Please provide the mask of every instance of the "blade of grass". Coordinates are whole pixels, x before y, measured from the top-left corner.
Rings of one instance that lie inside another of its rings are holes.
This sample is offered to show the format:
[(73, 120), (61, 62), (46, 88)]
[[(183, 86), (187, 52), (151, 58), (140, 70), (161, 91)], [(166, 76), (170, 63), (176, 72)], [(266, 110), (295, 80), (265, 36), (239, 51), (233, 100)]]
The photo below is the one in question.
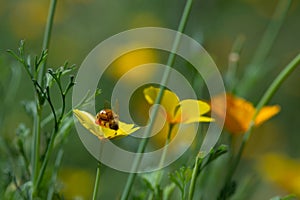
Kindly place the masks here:
[(56, 161), (55, 159), (54, 167), (51, 178), (51, 185), (49, 189), (48, 195), (47, 196), (47, 200), (51, 200), (53, 199), (53, 195), (55, 191), (55, 184), (57, 180), (58, 171), (61, 164), (64, 152), (63, 148), (60, 148), (57, 154)]
[[(93, 195), (92, 200), (96, 200), (98, 195), (99, 186), (100, 182), (100, 174), (101, 176), (100, 171), (101, 163), (98, 159), (97, 164), (96, 177), (93, 190)], [(103, 146), (105, 141), (102, 141), (101, 139), (100, 144), (100, 148), (99, 155), (101, 155), (103, 150)]]
[(195, 187), (198, 174), (199, 174), (200, 166), (202, 164), (203, 156), (201, 152), (199, 152), (196, 157), (195, 162), (194, 168), (193, 169), (191, 181), (189, 189), (188, 200), (192, 200), (193, 199)]
[(257, 49), (256, 50), (252, 60), (247, 69), (241, 81), (244, 84), (240, 84), (237, 88), (237, 93), (242, 96), (245, 96), (256, 81), (263, 76), (264, 76), (268, 69), (261, 67), (263, 63), (266, 59), (273, 45), (278, 34), (287, 15), (287, 12), (291, 4), (292, 0), (279, 0), (271, 20), (267, 26), (266, 30)]
[(227, 91), (229, 92), (233, 92), (234, 89), (237, 82), (237, 74), (236, 74), (240, 58), (240, 54), (244, 45), (245, 37), (242, 35), (241, 35), (237, 37), (233, 44), (232, 50), (231, 51), (228, 57), (228, 67), (227, 71), (225, 75), (225, 82), (227, 87)]
[[(48, 14), (47, 21), (46, 25), (45, 30), (43, 41), (42, 50), (47, 50), (49, 49), (49, 45), (51, 37), (52, 29), (53, 25), (54, 17), (57, 1), (58, 0), (51, 0), (49, 9)], [(46, 71), (47, 57), (41, 65), (40, 70), (38, 76), (38, 82), (42, 85), (43, 81), (43, 77)]]
[[(139, 146), (137, 151), (137, 155), (132, 166), (132, 168), (131, 172), (128, 177), (126, 184), (121, 197), (121, 200), (124, 200), (128, 199), (129, 195), (135, 179), (136, 175), (136, 173), (135, 173), (139, 166), (140, 162), (142, 158), (142, 154), (144, 151), (148, 142), (148, 137), (146, 137), (141, 142)], [(159, 104), (161, 101), (163, 94), (164, 90), (164, 86), (168, 81), (169, 75), (171, 71), (171, 67), (173, 66), (176, 56), (173, 52), (175, 52), (178, 48), (180, 40), (180, 35), (181, 34), (177, 34), (172, 47), (172, 50), (169, 55), (168, 59), (167, 64), (170, 68), (166, 68), (163, 75), (160, 86), (160, 90), (157, 97), (155, 101), (155, 104)], [(192, 7), (192, 4), (193, 0), (187, 0), (185, 6), (179, 25), (178, 30), (179, 33), (183, 32), (186, 26), (190, 11)], [(153, 122), (150, 122), (150, 123), (146, 130), (145, 131), (145, 136), (148, 136), (150, 135), (153, 126)], [(155, 107), (152, 113), (151, 114), (151, 119), (155, 119), (156, 116), (158, 112), (158, 107)]]
[(33, 138), (33, 142), (31, 159), (32, 165), (32, 184), (33, 182), (32, 197), (33, 197), (37, 195), (37, 189), (36, 187), (39, 170), (40, 148), (40, 132), (41, 134), (40, 126), (42, 109), (40, 105), (39, 104), (38, 100), (36, 100), (36, 114), (34, 120)]
[[(37, 113), (35, 117), (34, 124), (33, 143), (32, 160), (33, 171), (32, 174), (32, 198), (36, 196), (37, 194), (38, 189), (37, 187), (38, 183), (39, 169), (38, 170), (39, 166), (40, 152), (39, 154), (40, 146), (40, 136), (41, 132), (40, 129), (41, 125), (42, 105), (40, 104), (38, 95), (36, 93), (36, 102), (37, 106), (36, 107)], [(57, 0), (51, 0), (49, 9), (47, 22), (45, 30), (44, 39), (42, 48), (44, 50), (48, 49), (51, 35), (51, 31), (52, 29), (55, 10)], [(41, 68), (38, 74), (38, 83), (42, 83), (43, 81), (43, 77), (45, 73), (46, 59), (42, 64)], [(39, 84), (42, 85), (44, 84)]]
[(93, 194), (92, 200), (96, 200), (97, 198), (99, 185), (100, 183), (100, 170), (101, 164), (99, 160), (97, 163), (96, 179), (95, 180)]
[(279, 1), (272, 17), (272, 21), (268, 24), (265, 32), (261, 40), (260, 44), (256, 50), (253, 58), (252, 65), (256, 66), (260, 63), (265, 60), (269, 53), (280, 30), (282, 26), (288, 10), (291, 4), (292, 0), (279, 0)]

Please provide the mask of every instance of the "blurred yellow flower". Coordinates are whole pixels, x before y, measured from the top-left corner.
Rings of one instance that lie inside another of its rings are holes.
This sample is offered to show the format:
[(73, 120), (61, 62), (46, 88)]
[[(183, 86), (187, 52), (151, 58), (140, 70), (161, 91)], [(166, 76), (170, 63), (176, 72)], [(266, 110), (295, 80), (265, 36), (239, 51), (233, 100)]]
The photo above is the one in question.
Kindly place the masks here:
[(71, 168), (67, 167), (69, 168), (62, 168), (59, 173), (59, 179), (62, 183), (62, 185), (61, 192), (64, 197), (64, 199), (91, 199), (93, 190), (94, 179), (94, 175), (89, 172), (89, 171), (77, 168)]
[[(230, 133), (235, 134), (240, 134), (245, 133), (248, 129), (253, 116), (255, 112), (255, 109), (251, 102), (249, 102), (241, 98), (235, 96), (231, 94), (226, 94), (226, 115), (222, 108), (221, 110), (222, 102), (222, 95), (218, 95), (212, 98), (211, 103), (213, 107), (212, 113), (213, 112), (221, 119), (225, 117), (225, 122), (224, 126)], [(280, 106), (275, 105), (273, 106), (266, 106), (261, 109), (256, 118), (253, 125), (257, 126), (261, 124), (269, 119), (280, 111)]]
[(118, 120), (118, 124), (119, 128), (116, 130), (98, 125), (96, 122), (96, 118), (94, 116), (87, 112), (76, 109), (74, 109), (73, 112), (76, 117), (83, 126), (93, 134), (99, 138), (100, 140), (105, 139), (113, 139), (122, 136), (126, 136), (138, 130), (140, 128), (138, 127), (134, 127), (134, 124), (127, 124), (123, 122), (119, 121)]
[[(117, 79), (119, 78), (130, 70), (138, 66), (143, 64), (156, 63), (158, 62), (158, 56), (154, 49), (142, 49), (138, 50), (132, 51), (123, 55), (117, 59), (112, 63), (112, 67), (108, 69), (108, 74), (114, 78)], [(154, 75), (155, 71), (146, 68), (144, 69), (144, 73), (139, 73), (135, 71), (132, 71), (126, 75), (132, 77), (132, 79), (130, 78), (127, 80), (134, 80), (136, 79), (143, 80)], [(121, 44), (119, 48), (121, 52), (122, 49), (133, 49), (135, 48), (135, 44), (134, 44), (123, 46)], [(118, 50), (114, 53), (118, 56), (120, 52)]]
[[(167, 136), (169, 131), (170, 125), (172, 125), (172, 132), (170, 136), (171, 140), (175, 135), (172, 133), (176, 133), (178, 129), (178, 126), (173, 126), (180, 123), (188, 124), (196, 122), (210, 122), (214, 120), (210, 117), (202, 116), (210, 111), (210, 105), (200, 100), (188, 99), (180, 101), (176, 94), (168, 90), (164, 90), (163, 96), (160, 104), (164, 107), (165, 111), (163, 114), (167, 122), (161, 131), (154, 138), (157, 143), (161, 144), (166, 141)], [(147, 102), (151, 105), (153, 105), (158, 94), (160, 89), (152, 86), (144, 89), (144, 96)], [(191, 127), (187, 129), (191, 130)]]
[(267, 180), (273, 182), (288, 192), (296, 195), (300, 198), (300, 160), (295, 160), (287, 157), (287, 156), (280, 154), (272, 153), (264, 155), (260, 158), (258, 165), (258, 169), (262, 176)]
[[(25, 0), (23, 1), (18, 1), (14, 2), (11, 6), (15, 8), (11, 12), (9, 16), (10, 24), (12, 30), (15, 35), (22, 38), (31, 39), (39, 37), (43, 34), (45, 26), (46, 25), (49, 6), (49, 1), (31, 0)], [(54, 21), (55, 23), (61, 21), (64, 14), (65, 16), (65, 10), (62, 11), (60, 8), (60, 4), (58, 4), (56, 10)]]
[(158, 16), (150, 12), (140, 12), (136, 14), (129, 23), (129, 26), (130, 28), (145, 27), (149, 26), (154, 27), (161, 27), (163, 26), (162, 22)]
[(21, 37), (31, 38), (35, 38), (39, 36), (43, 33), (45, 24), (46, 24), (48, 9), (48, 2), (44, 1), (35, 1), (32, 0), (28, 1), (19, 1), (13, 6), (15, 7), (12, 12), (10, 16), (10, 20), (11, 20), (10, 24), (13, 31), (16, 36)]

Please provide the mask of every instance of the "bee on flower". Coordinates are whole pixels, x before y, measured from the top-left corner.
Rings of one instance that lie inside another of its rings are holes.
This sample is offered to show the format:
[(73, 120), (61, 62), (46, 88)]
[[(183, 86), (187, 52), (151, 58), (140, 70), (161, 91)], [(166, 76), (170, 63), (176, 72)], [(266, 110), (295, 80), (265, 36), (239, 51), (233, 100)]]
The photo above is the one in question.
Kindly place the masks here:
[(105, 139), (113, 139), (118, 137), (125, 136), (129, 135), (139, 129), (139, 127), (134, 127), (134, 124), (128, 124), (121, 121), (119, 119), (118, 115), (117, 115), (110, 109), (104, 109), (98, 112), (99, 113), (95, 116), (85, 111), (80, 110), (78, 109), (74, 109), (73, 112), (75, 116), (78, 120), (82, 126), (83, 126), (93, 134), (99, 138), (100, 140)]

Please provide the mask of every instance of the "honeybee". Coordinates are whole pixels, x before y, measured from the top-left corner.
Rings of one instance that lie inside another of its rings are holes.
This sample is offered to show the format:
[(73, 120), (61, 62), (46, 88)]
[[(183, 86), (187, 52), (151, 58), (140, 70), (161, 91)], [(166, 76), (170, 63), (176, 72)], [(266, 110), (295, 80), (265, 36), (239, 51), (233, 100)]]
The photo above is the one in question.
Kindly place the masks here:
[(117, 131), (119, 128), (119, 119), (118, 115), (114, 113), (111, 109), (103, 109), (97, 113), (96, 118), (96, 124), (97, 124), (104, 127), (112, 129)]

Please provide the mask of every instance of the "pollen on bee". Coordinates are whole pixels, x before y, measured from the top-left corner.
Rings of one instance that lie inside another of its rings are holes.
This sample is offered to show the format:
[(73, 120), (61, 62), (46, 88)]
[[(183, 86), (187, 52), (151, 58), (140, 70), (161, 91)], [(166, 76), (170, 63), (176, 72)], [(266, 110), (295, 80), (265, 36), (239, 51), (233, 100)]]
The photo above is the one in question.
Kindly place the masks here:
[(115, 130), (117, 130), (119, 129), (118, 122), (118, 115), (117, 115), (110, 109), (102, 109), (96, 116), (96, 124), (100, 125), (101, 126)]

